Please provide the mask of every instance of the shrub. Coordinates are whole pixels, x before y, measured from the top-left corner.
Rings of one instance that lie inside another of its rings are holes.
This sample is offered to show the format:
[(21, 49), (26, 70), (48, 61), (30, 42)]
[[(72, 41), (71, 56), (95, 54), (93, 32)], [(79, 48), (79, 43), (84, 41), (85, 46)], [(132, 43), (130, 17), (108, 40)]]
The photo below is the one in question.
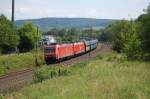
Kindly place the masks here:
[(67, 76), (71, 74), (71, 71), (68, 69), (64, 67), (65, 68), (61, 67), (55, 67), (41, 66), (43, 67), (39, 67), (35, 72), (35, 79), (36, 77), (35, 81), (38, 82), (42, 82), (42, 81), (47, 79), (51, 79), (55, 77), (62, 76)]
[(48, 67), (44, 66), (39, 68), (35, 71), (36, 80), (38, 81), (42, 81), (46, 79), (49, 79), (51, 76), (51, 72)]
[(128, 59), (136, 59), (140, 58), (141, 52), (142, 52), (141, 49), (141, 42), (137, 39), (134, 39), (130, 40), (126, 45), (125, 43), (125, 47), (123, 51), (126, 55)]

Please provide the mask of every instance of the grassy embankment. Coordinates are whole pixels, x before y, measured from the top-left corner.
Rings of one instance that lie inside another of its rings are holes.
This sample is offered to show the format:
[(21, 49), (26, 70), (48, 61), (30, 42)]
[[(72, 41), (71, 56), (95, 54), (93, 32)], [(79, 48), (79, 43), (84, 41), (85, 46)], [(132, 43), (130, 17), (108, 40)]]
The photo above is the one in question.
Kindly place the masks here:
[[(106, 54), (96, 57), (98, 58), (94, 59), (90, 60), (92, 61), (79, 63), (72, 67), (61, 67), (61, 68), (65, 69), (70, 72), (69, 73), (68, 75), (64, 76), (58, 76), (48, 80), (45, 80), (36, 84), (31, 85), (22, 89), (20, 91), (2, 96), (5, 99), (150, 99), (150, 63), (134, 61), (128, 61), (121, 57), (121, 55), (109, 53), (110, 54)], [(45, 67), (46, 69), (44, 70), (44, 66), (43, 68), (41, 73), (44, 77), (48, 74), (43, 72), (45, 71), (46, 70), (48, 73), (48, 69), (53, 70), (59, 68), (59, 67)]]
[[(13, 71), (15, 71), (29, 67), (33, 66), (33, 65), (35, 62), (35, 52), (30, 52), (21, 54), (16, 54), (6, 55), (0, 56), (0, 75), (3, 75)], [(44, 61), (42, 51), (39, 51), (38, 55), (37, 56), (39, 64), (42, 64)]]

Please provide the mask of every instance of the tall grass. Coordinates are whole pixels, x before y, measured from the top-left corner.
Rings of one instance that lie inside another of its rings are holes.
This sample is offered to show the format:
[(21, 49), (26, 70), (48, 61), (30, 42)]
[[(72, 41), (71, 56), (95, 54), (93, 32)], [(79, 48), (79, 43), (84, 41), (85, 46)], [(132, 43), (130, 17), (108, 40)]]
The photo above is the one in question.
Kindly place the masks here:
[[(27, 52), (29, 53), (18, 54), (6, 55), (0, 56), (0, 75), (7, 74), (5, 73), (11, 72), (16, 70), (21, 69), (32, 66), (35, 64), (35, 53), (33, 52)], [(43, 55), (41, 51), (40, 53), (38, 53), (37, 57), (38, 59), (38, 63), (41, 64), (44, 62)]]
[(72, 75), (66, 76), (62, 76), (47, 80), (41, 82), (24, 88), (18, 92), (4, 95), (6, 96), (1, 96), (2, 98), (7, 99), (150, 99), (150, 76), (149, 78), (150, 72), (150, 63), (134, 61), (128, 61), (124, 59), (121, 55), (111, 54), (113, 53), (109, 53), (98, 57), (97, 59), (89, 61), (86, 65), (86, 63), (79, 63), (81, 64), (85, 64), (85, 66), (83, 65), (78, 65), (80, 66), (79, 68), (77, 63), (76, 66), (70, 67), (69, 69), (72, 73)]

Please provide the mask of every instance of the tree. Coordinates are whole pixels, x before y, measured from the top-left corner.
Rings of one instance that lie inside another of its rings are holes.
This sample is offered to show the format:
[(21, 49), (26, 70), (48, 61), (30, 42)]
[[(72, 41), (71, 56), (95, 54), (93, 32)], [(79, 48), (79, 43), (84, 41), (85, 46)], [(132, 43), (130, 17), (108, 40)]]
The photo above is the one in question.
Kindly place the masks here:
[(145, 9), (146, 13), (140, 16), (139, 17), (137, 20), (140, 24), (141, 25), (139, 31), (140, 29), (140, 34), (142, 41), (142, 48), (144, 52), (149, 53), (150, 53), (150, 4), (146, 10)]
[(33, 49), (35, 44), (37, 41), (36, 40), (40, 38), (40, 34), (37, 35), (37, 30), (35, 26), (31, 23), (28, 23), (24, 24), (19, 30), (18, 28), (19, 35), (21, 39), (18, 48), (19, 46), (19, 51), (21, 52), (25, 52), (29, 51)]
[(111, 28), (114, 35), (113, 42), (113, 46), (114, 50), (118, 51), (116, 52), (121, 52), (123, 50), (125, 42), (127, 39), (127, 35), (128, 31), (127, 33), (128, 25), (127, 27), (128, 22), (124, 20), (117, 22), (113, 24)]
[(139, 30), (139, 25), (140, 27), (139, 23), (132, 21), (130, 21), (130, 23), (131, 27), (129, 29), (131, 30), (127, 32), (129, 32), (131, 36), (128, 40), (124, 45), (123, 51), (126, 55), (128, 59), (136, 59), (141, 58), (142, 54), (141, 43), (141, 39), (139, 35), (140, 34), (138, 28)]
[(91, 28), (87, 29), (86, 28), (83, 32), (83, 36), (87, 37), (92, 38), (94, 33), (93, 34), (94, 30)]
[(120, 21), (112, 25), (112, 31), (114, 35), (113, 38), (114, 36), (113, 42), (113, 46), (114, 50), (118, 51), (116, 52), (120, 52), (124, 51), (125, 46), (127, 46), (127, 44), (131, 41), (133, 41), (133, 39), (138, 39), (139, 37), (139, 32), (138, 34), (137, 29), (138, 23), (137, 25), (134, 21), (130, 20), (132, 21), (121, 20), (123, 21)]
[(7, 19), (4, 15), (1, 15), (0, 18), (0, 51), (3, 53), (7, 53), (12, 50), (18, 45), (19, 41), (19, 35), (18, 37), (17, 33), (15, 25), (14, 27), (11, 21)]
[(111, 30), (111, 26), (106, 27), (105, 29), (101, 29), (99, 32), (98, 34), (97, 32), (98, 38), (98, 40), (104, 42), (112, 42), (113, 40), (113, 34)]

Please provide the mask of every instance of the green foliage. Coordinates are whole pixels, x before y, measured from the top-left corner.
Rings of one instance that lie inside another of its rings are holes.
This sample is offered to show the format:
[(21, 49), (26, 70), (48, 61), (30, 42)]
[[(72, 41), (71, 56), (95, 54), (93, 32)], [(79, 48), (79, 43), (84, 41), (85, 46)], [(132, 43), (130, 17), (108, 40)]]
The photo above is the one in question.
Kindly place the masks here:
[(149, 55), (150, 51), (150, 27), (149, 29), (150, 23), (150, 4), (147, 9), (145, 11), (146, 13), (139, 16), (137, 20), (135, 21), (128, 21), (124, 20), (114, 23), (116, 24), (111, 25), (110, 30), (114, 35), (113, 44), (113, 48), (118, 52), (124, 52), (126, 55), (128, 59), (142, 59), (146, 60), (150, 59)]
[(140, 28), (139, 31), (140, 29), (140, 34), (142, 42), (142, 47), (143, 51), (147, 52), (145, 53), (150, 53), (150, 27), (149, 29), (150, 25), (150, 7), (149, 5), (146, 11), (146, 14), (141, 15), (138, 19), (137, 21), (142, 25), (138, 28)]
[[(8, 55), (0, 56), (0, 75), (6, 74), (13, 71), (19, 70), (24, 68), (31, 67), (35, 64), (35, 57), (34, 53), (28, 52), (29, 53), (20, 54), (16, 54)], [(38, 61), (38, 65), (39, 63), (40, 65), (44, 63), (44, 59), (43, 54), (41, 51), (37, 56)]]
[(129, 59), (137, 59), (141, 58), (142, 53), (141, 46), (141, 42), (137, 39), (132, 39), (126, 43), (125, 46), (124, 51), (126, 55), (128, 58)]
[(42, 81), (47, 79), (51, 79), (55, 77), (61, 76), (65, 76), (70, 75), (71, 71), (70, 73), (69, 69), (65, 68), (57, 67), (55, 67), (42, 66), (35, 71), (36, 82), (42, 82)]
[(96, 56), (96, 59), (100, 59), (99, 60), (103, 59), (103, 55), (101, 54), (100, 54)]
[(111, 30), (111, 25), (105, 28), (106, 29), (101, 29), (98, 34), (98, 40), (104, 42), (112, 42), (113, 41), (113, 37), (114, 35)]
[(84, 37), (88, 37), (92, 38), (94, 36), (93, 32), (94, 34), (94, 30), (91, 28), (83, 30), (83, 35)]
[(95, 29), (91, 28), (83, 29), (72, 28), (68, 29), (60, 29), (54, 28), (45, 33), (47, 35), (54, 35), (56, 38), (58, 42), (69, 42), (76, 41), (83, 38), (96, 38), (100, 40), (98, 41), (110, 42), (112, 41), (113, 35), (111, 31), (110, 32), (110, 27), (105, 28), (107, 29)]
[(82, 66), (82, 68), (87, 66), (88, 64), (88, 62), (87, 61), (84, 61), (74, 64), (73, 68), (74, 67), (76, 67), (81, 68)]
[(20, 52), (25, 52), (29, 51), (33, 49), (35, 44), (36, 44), (41, 35), (39, 34), (41, 33), (37, 33), (37, 30), (35, 26), (31, 23), (28, 23), (24, 24), (20, 29), (19, 27), (18, 33), (19, 31), (19, 35), (21, 39), (20, 41), (19, 48)]
[(35, 71), (35, 74), (37, 81), (43, 81), (43, 80), (51, 78), (51, 73), (52, 71), (47, 67), (49, 66), (44, 66), (40, 68)]
[(132, 21), (127, 21), (123, 20), (119, 22), (118, 22), (113, 25), (112, 26), (112, 30), (114, 34), (113, 47), (116, 51), (120, 52), (123, 51), (123, 50), (125, 46), (130, 40), (135, 38), (136, 40), (138, 38), (138, 34), (136, 32), (136, 24)]
[(150, 53), (144, 53), (143, 57), (141, 58), (145, 61), (150, 61)]
[(117, 55), (114, 51), (114, 53), (110, 52), (109, 53), (103, 54), (103, 59), (100, 60), (104, 60), (108, 62), (113, 62), (111, 63), (116, 62), (124, 62), (126, 60), (123, 54), (118, 54), (117, 52)]
[(84, 62), (80, 62), (78, 63), (73, 65), (73, 68), (70, 68), (70, 69), (66, 67), (50, 67), (46, 65), (44, 66), (39, 67), (35, 72), (36, 82), (41, 82), (47, 79), (51, 79), (55, 77), (63, 76), (67, 76), (71, 74), (72, 74), (72, 72), (75, 66), (75, 68), (82, 68), (87, 66), (88, 64), (88, 62), (86, 61), (82, 61)]
[(76, 30), (78, 29), (72, 28), (68, 30), (66, 35), (63, 37), (63, 41), (75, 41), (79, 39), (79, 35), (80, 31)]
[(79, 40), (79, 39), (81, 35), (81, 31), (80, 30), (75, 28), (67, 29), (58, 29), (54, 28), (52, 29), (46, 33), (44, 34), (50, 35), (54, 35), (56, 38), (58, 42), (70, 42)]
[[(17, 92), (4, 95), (3, 99), (56, 99), (106, 99), (149, 99), (150, 97), (149, 90), (150, 92), (150, 79), (148, 75), (150, 75), (150, 63), (134, 61), (124, 61), (120, 62), (116, 60), (117, 61), (113, 61), (101, 60), (97, 59), (99, 60), (95, 60), (89, 61), (89, 62), (85, 68), (78, 68), (70, 67), (74, 72), (71, 76), (63, 77), (64, 76), (58, 77), (54, 79), (47, 80), (40, 83), (33, 84), (30, 86), (28, 86)], [(104, 58), (108, 58), (110, 55), (119, 57), (120, 55), (112, 53), (104, 55)]]
[(113, 33), (114, 34), (113, 45), (114, 50), (116, 50), (118, 52), (124, 52), (126, 55), (128, 59), (142, 59), (146, 60), (150, 59), (149, 57), (150, 49), (150, 27), (149, 29), (150, 23), (150, 4), (147, 9), (145, 11), (146, 13), (139, 16), (139, 18), (135, 21), (128, 21), (124, 20), (117, 22), (111, 26), (111, 30)]
[(127, 32), (130, 33), (130, 37), (124, 45), (123, 51), (129, 59), (136, 59), (141, 58), (142, 51), (141, 48), (141, 42), (140, 35), (138, 34), (140, 34), (138, 30), (139, 26), (139, 24), (132, 21), (131, 22), (131, 30)]
[(19, 41), (19, 36), (17, 34), (16, 27), (12, 25), (14, 24), (10, 23), (12, 22), (10, 21), (3, 15), (1, 15), (0, 18), (0, 53), (7, 53), (7, 52), (12, 50), (13, 49), (18, 45)]
[(143, 51), (142, 50), (142, 43), (140, 31), (141, 24), (139, 22), (135, 22), (131, 20), (132, 21), (127, 21), (123, 20), (123, 21), (118, 22), (113, 25), (112, 24), (112, 28), (111, 26), (113, 33), (114, 31), (114, 35), (113, 46), (114, 50), (118, 51), (116, 52), (121, 52), (125, 53), (128, 59), (140, 59), (142, 56)]
[(149, 16), (150, 14), (150, 2), (149, 5), (146, 10), (146, 12)]

